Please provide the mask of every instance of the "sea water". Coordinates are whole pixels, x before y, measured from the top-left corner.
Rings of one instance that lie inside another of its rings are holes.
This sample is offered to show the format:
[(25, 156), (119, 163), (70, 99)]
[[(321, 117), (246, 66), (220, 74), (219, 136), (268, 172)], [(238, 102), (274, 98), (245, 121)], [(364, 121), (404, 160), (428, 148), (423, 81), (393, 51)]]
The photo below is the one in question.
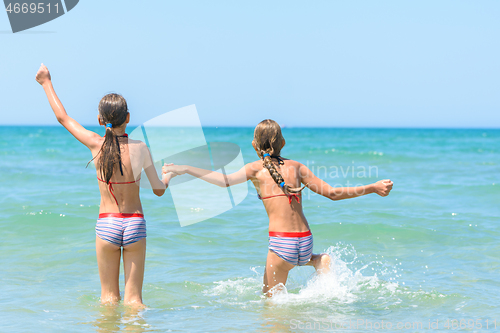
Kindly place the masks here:
[[(0, 332), (270, 332), (340, 330), (352, 332), (405, 328), (412, 331), (480, 330), (500, 329), (500, 130), (284, 128), (286, 143), (281, 156), (300, 161), (333, 186), (366, 184), (382, 179), (392, 179), (395, 187), (387, 198), (373, 194), (359, 198), (333, 202), (306, 189), (303, 194), (303, 207), (314, 237), (314, 253), (325, 252), (332, 256), (332, 274), (316, 276), (312, 267), (293, 268), (282, 292), (270, 300), (262, 296), (261, 291), (268, 242), (266, 213), (250, 182), (248, 195), (237, 207), (203, 222), (180, 228), (170, 192), (159, 198), (148, 190), (142, 190), (141, 195), (147, 223), (147, 254), (143, 296), (147, 308), (139, 311), (123, 306), (102, 306), (99, 301), (100, 285), (95, 254), (95, 222), (100, 206), (94, 169), (84, 167), (92, 157), (86, 148), (61, 127), (0, 127), (0, 169), (1, 173), (0, 238)], [(240, 145), (246, 163), (258, 159), (251, 147), (253, 128), (203, 128), (207, 141), (231, 142)], [(103, 129), (88, 128), (102, 134)], [(194, 192), (194, 196), (211, 194)]]

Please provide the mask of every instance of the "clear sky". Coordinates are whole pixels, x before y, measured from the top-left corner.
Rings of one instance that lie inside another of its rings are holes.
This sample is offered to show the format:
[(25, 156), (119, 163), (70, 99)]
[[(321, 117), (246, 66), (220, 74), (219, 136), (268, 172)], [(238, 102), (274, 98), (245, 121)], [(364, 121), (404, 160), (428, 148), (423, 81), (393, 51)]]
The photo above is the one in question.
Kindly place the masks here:
[(139, 124), (165, 112), (195, 103), (203, 126), (253, 126), (266, 117), (290, 126), (375, 127), (476, 127), (500, 128), (500, 0), (470, 1), (457, 0), (423, 1), (347, 1), (321, 0), (307, 1), (107, 1), (81, 0), (74, 9), (56, 20), (23, 32), (12, 34), (6, 12), (0, 13), (0, 124), (57, 124), (43, 93), (34, 78), (40, 63), (45, 63), (51, 72), (54, 85), (69, 114), (85, 125), (96, 125), (97, 107), (100, 98), (108, 92), (120, 92), (128, 101), (133, 124)]

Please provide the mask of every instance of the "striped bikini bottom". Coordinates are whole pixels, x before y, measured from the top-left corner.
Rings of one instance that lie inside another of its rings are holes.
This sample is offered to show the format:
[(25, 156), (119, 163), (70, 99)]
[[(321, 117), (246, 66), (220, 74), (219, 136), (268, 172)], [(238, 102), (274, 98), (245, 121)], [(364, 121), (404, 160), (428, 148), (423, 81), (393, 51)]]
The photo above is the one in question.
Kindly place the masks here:
[(146, 223), (143, 214), (108, 213), (101, 213), (97, 221), (96, 228), (96, 235), (102, 239), (118, 246), (125, 246), (136, 242), (146, 237)]
[(310, 231), (304, 232), (275, 232), (269, 231), (269, 250), (273, 251), (282, 259), (294, 265), (302, 266), (308, 263), (311, 259), (313, 247), (313, 237)]

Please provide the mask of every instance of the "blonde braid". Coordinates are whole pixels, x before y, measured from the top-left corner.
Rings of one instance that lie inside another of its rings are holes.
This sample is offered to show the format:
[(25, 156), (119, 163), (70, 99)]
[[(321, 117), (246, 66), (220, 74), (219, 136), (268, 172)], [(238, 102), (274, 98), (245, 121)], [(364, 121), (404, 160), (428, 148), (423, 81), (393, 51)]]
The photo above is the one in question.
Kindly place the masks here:
[(293, 188), (286, 184), (282, 176), (276, 167), (272, 160), (272, 156), (275, 154), (279, 156), (281, 150), (285, 143), (285, 141), (282, 135), (280, 126), (274, 121), (270, 119), (266, 119), (258, 124), (254, 131), (254, 139), (252, 143), (253, 146), (259, 156), (263, 161), (263, 165), (270, 173), (273, 179), (286, 195), (290, 195), (302, 191), (307, 185), (307, 184), (300, 188)]
[(295, 193), (300, 193), (307, 185), (297, 188), (293, 188), (288, 185), (286, 185), (284, 180), (282, 176), (276, 167), (272, 160), (271, 154), (267, 152), (262, 152), (263, 160), (263, 166), (269, 170), (271, 176), (278, 186), (282, 189), (285, 194), (289, 195)]

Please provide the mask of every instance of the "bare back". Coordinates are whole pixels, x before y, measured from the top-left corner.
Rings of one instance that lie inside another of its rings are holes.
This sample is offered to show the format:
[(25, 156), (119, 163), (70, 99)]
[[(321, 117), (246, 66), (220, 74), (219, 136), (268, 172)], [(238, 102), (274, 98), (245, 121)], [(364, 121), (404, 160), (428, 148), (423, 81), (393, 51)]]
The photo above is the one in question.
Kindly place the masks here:
[[(255, 171), (254, 175), (251, 179), (259, 195), (263, 198), (268, 198), (262, 200), (269, 218), (269, 231), (290, 232), (303, 232), (309, 230), (309, 226), (302, 209), (302, 200), (299, 202), (293, 197), (290, 204), (289, 197), (283, 196), (284, 192), (275, 182), (267, 169), (263, 165), (262, 160), (258, 160), (249, 165)], [(274, 158), (273, 161), (286, 183), (292, 187), (300, 187), (302, 182), (300, 171), (302, 164), (294, 160), (283, 159), (283, 164), (280, 166)]]
[[(113, 173), (110, 182), (114, 183), (129, 182), (135, 182), (128, 184), (112, 184), (113, 194), (111, 193), (109, 185), (102, 181), (98, 181), (101, 198), (100, 205), (100, 213), (143, 213), (139, 195), (140, 189), (140, 177), (142, 169), (151, 165), (149, 152), (146, 145), (142, 142), (137, 140), (133, 140), (126, 137), (119, 137), (122, 164), (123, 176), (122, 176), (119, 165), (115, 165)], [(98, 167), (102, 152), (95, 158), (96, 171), (97, 177), (102, 179)], [(92, 155), (96, 156), (101, 148), (92, 150)], [(101, 145), (104, 140), (102, 137)]]

